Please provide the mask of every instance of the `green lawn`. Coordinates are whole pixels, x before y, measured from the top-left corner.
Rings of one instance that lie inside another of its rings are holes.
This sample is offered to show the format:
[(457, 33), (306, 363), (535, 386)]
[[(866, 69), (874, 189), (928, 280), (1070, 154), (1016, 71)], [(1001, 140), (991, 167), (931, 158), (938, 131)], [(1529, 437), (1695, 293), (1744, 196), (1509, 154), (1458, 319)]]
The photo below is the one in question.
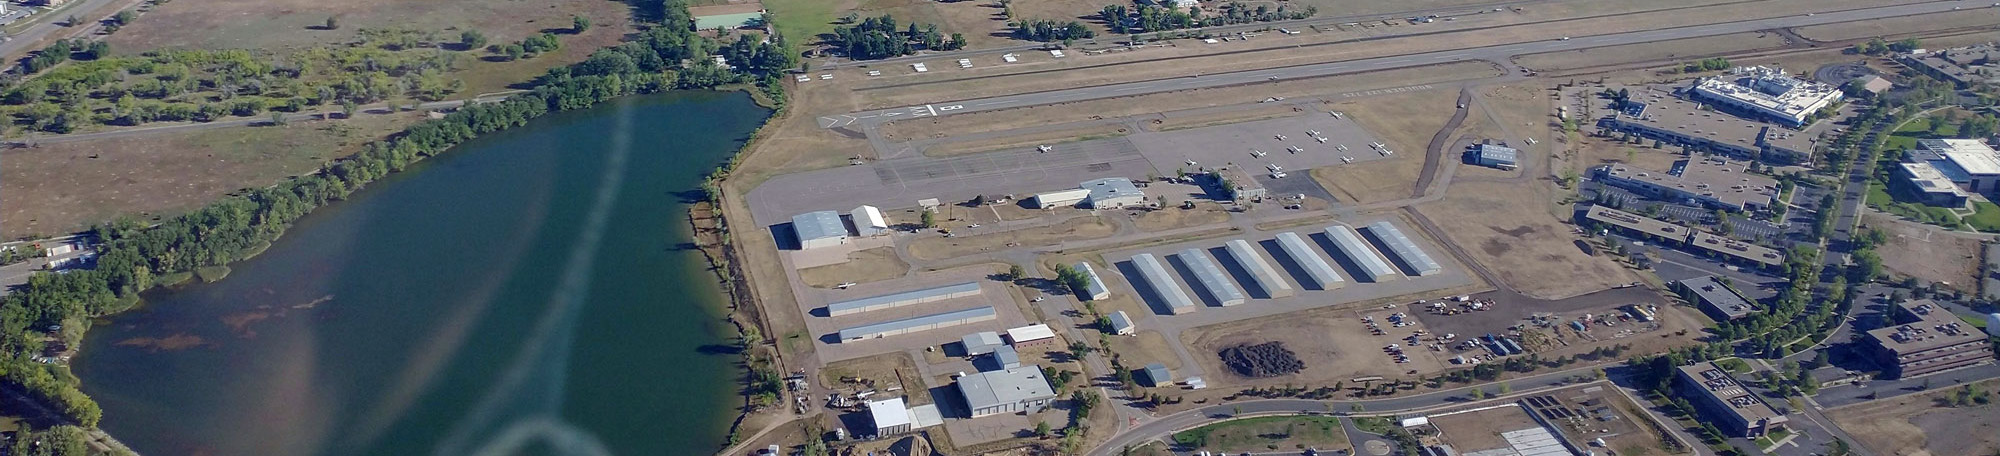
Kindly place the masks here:
[(1232, 453), (1303, 449), (1308, 447), (1322, 449), (1347, 448), (1348, 444), (1342, 426), (1336, 417), (1310, 416), (1277, 416), (1240, 419), (1217, 423), (1174, 434), (1172, 438), (1176, 443), (1191, 448)]
[(1771, 432), (1766, 435), (1755, 440), (1761, 449), (1768, 451), (1777, 442), (1782, 441), (1785, 437), (1789, 435), (1789, 431), (1781, 428)]
[(2000, 232), (2000, 205), (1990, 202), (1976, 201), (1972, 203), (1975, 214), (1962, 219), (1966, 224), (1979, 231), (1986, 232)]
[[(1869, 207), (1924, 223), (1957, 229), (1961, 226), (1961, 219), (1949, 209), (1931, 206), (1897, 197), (1898, 195), (1889, 191), (1882, 183), (1870, 181), (1865, 202)], [(2000, 208), (1995, 208), (1992, 217), (2000, 220)]]
[(1943, 122), (1934, 133), (1931, 129), (1932, 123), (1942, 121), (1942, 119), (1934, 116), (1927, 116), (1923, 118), (1913, 120), (1895, 131), (1885, 140), (1886, 150), (1896, 151), (1914, 148), (1918, 139), (1952, 138), (1957, 136), (1958, 127), (1955, 123)]
[(1745, 373), (1751, 371), (1751, 366), (1745, 361), (1739, 358), (1730, 358), (1716, 361), (1716, 364), (1728, 370), (1733, 373)]
[(795, 45), (801, 46), (818, 41), (817, 35), (833, 33), (837, 2), (822, 0), (763, 0), (763, 4), (773, 17), (778, 33)]
[(1958, 317), (1969, 325), (1982, 331), (1986, 329), (1987, 323), (1984, 318), (1973, 316), (1967, 316), (1961, 315)]

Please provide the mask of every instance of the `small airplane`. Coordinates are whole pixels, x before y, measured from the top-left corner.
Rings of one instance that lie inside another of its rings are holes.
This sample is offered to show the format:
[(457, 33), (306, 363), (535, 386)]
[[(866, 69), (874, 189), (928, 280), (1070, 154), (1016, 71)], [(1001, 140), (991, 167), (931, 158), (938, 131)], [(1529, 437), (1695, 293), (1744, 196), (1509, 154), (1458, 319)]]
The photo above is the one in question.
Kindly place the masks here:
[(1295, 146), (1288, 146), (1288, 149), (1290, 152), (1295, 154), (1303, 151), (1304, 150), (1300, 148)]
[(1266, 153), (1259, 150), (1252, 149), (1251, 154), (1252, 156), (1261, 158), (1267, 155)]
[(968, 225), (968, 228), (977, 228), (983, 226), (980, 224), (975, 223), (973, 224)]
[(1344, 156), (1340, 159), (1345, 163), (1351, 163), (1353, 162), (1353, 158), (1348, 156)]
[(1046, 145), (1039, 145), (1037, 148), (1039, 152), (1046, 153), (1051, 151), (1053, 147)]
[(1343, 116), (1340, 112), (1336, 111), (1329, 111), (1330, 115), (1335, 118), (1342, 118)]
[(1288, 138), (1284, 135), (1280, 134), (1278, 135), (1274, 135), (1274, 138), (1278, 140), (1283, 141), (1287, 139)]
[(847, 289), (853, 286), (858, 284), (854, 282), (847, 282), (838, 285), (834, 288), (841, 289)]
[(1328, 138), (1322, 137), (1317, 137), (1317, 136), (1313, 138), (1318, 142), (1321, 143), (1326, 143), (1328, 140)]
[(1336, 146), (1336, 150), (1341, 151), (1346, 151), (1349, 149), (1343, 144), (1341, 144)]
[(1317, 130), (1308, 130), (1309, 135), (1315, 136), (1319, 136), (1320, 132)]
[(1186, 161), (1185, 162), (1186, 166), (1193, 167), (1198, 166), (1197, 162), (1193, 160), (1188, 160)]

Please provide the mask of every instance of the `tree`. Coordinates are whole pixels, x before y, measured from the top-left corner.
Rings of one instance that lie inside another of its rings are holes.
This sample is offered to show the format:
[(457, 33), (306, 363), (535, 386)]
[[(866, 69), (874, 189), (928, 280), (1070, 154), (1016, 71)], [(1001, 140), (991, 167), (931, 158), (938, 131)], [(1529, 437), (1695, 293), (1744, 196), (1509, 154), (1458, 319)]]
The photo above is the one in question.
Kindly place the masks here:
[(1004, 276), (1007, 281), (1016, 281), (1024, 278), (1026, 273), (1024, 269), (1017, 264), (1011, 264)]
[(460, 43), (464, 48), (468, 50), (481, 48), (486, 46), (487, 38), (483, 33), (475, 29), (466, 29), (461, 34), (460, 39)]
[(936, 227), (935, 211), (925, 210), (920, 214), (920, 224), (925, 228), (932, 228)]
[(358, 109), (358, 104), (351, 100), (342, 100), (340, 104), (344, 119), (352, 118)]
[(328, 16), (325, 20), (323, 29), (328, 30), (336, 30), (339, 28), (339, 24), (337, 16)]
[(112, 19), (112, 23), (115, 25), (128, 25), (137, 18), (138, 14), (134, 11), (130, 10), (124, 10), (115, 14)]
[(282, 126), (287, 124), (287, 121), (282, 112), (272, 111), (269, 116), (270, 118), (270, 125), (275, 126)]
[(592, 23), (589, 18), (581, 15), (574, 15), (572, 23), (573, 21), (572, 33), (580, 34), (586, 31), (591, 27)]
[(1468, 396), (1473, 399), (1477, 400), (1484, 399), (1485, 395), (1483, 388), (1475, 387), (1468, 392)]
[(1051, 427), (1049, 423), (1045, 421), (1039, 421), (1036, 426), (1035, 431), (1035, 435), (1039, 438), (1045, 439), (1051, 436)]
[(73, 27), (82, 24), (82, 19), (73, 14), (66, 17), (63, 22), (65, 27)]
[(518, 60), (526, 55), (526, 51), (521, 44), (509, 44), (503, 47), (503, 52), (509, 62), (510, 61)]

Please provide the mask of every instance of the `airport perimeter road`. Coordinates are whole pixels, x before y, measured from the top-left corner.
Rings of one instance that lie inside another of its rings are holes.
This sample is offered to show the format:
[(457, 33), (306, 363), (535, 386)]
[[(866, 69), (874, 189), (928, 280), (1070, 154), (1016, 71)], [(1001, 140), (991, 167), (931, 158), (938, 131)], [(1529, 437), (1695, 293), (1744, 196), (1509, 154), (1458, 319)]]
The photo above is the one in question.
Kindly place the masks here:
[(819, 117), (821, 128), (836, 128), (859, 124), (868, 128), (889, 121), (1042, 105), (1185, 90), (1251, 84), (1260, 82), (1317, 77), (1475, 60), (1506, 62), (1511, 56), (1728, 34), (1950, 11), (1965, 8), (1964, 14), (1993, 14), (1981, 3), (1963, 0), (1952, 0), (1928, 3), (1888, 6), (1734, 22), (1589, 36), (1563, 40), (1548, 40), (1288, 67), (1126, 83), (937, 103)]
[[(1227, 402), (1177, 413), (1145, 423), (1116, 435), (1090, 452), (1089, 456), (1114, 456), (1126, 446), (1138, 447), (1154, 441), (1168, 438), (1172, 433), (1216, 421), (1231, 419), (1239, 415), (1321, 413), (1335, 412), (1344, 414), (1359, 404), (1367, 415), (1431, 408), (1470, 402), (1465, 396), (1471, 387), (1485, 388), (1491, 394), (1498, 389), (1492, 384), (1477, 385), (1422, 394), (1362, 401), (1328, 401), (1297, 399), (1268, 399)], [(1592, 375), (1594, 367), (1584, 367), (1514, 379), (1506, 381), (1514, 391), (1509, 398), (1552, 387), (1575, 386), (1569, 379), (1581, 375)], [(1619, 369), (1619, 365), (1606, 365), (1607, 370)]]

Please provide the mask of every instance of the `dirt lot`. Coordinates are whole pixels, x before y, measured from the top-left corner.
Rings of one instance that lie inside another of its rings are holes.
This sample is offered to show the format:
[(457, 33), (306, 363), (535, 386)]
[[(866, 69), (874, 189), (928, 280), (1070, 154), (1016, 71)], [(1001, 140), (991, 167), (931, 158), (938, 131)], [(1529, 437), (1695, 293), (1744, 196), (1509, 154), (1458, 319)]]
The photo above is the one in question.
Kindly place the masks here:
[[(1934, 401), (1938, 398), (1955, 394), (1958, 388), (1948, 387), (1921, 394), (1903, 396), (1832, 410), (1828, 415), (1842, 428), (1859, 440), (1860, 444), (1880, 454), (1902, 456), (1984, 455), (2000, 450), (2000, 405), (1991, 404), (1965, 408), (1939, 408)], [(1988, 381), (1975, 386), (1990, 391), (2000, 386), (2000, 382)], [(1932, 439), (1932, 435), (1950, 437)]]
[(1382, 139), (1397, 155), (1384, 160), (1376, 160), (1342, 166), (1317, 168), (1311, 171), (1312, 177), (1342, 201), (1350, 204), (1388, 201), (1409, 198), (1423, 165), (1422, 155), (1431, 138), (1452, 116), (1458, 92), (1451, 87), (1438, 87), (1428, 90), (1420, 90), (1335, 104), (1332, 109), (1342, 112)]
[[(630, 28), (630, 9), (625, 3), (601, 0), (559, 0), (528, 2), (512, 0), (436, 0), (424, 1), (209, 0), (165, 3), (109, 38), (114, 51), (132, 54), (163, 48), (254, 49), (282, 54), (315, 45), (343, 43), (355, 40), (363, 28), (406, 28), (436, 32), (443, 41), (456, 42), (461, 29), (475, 29), (483, 32), (491, 43), (506, 43), (548, 30), (561, 35), (561, 51), (524, 61), (494, 62), (478, 59), (485, 51), (474, 51), (458, 61), (459, 76), (467, 83), (466, 95), (499, 90), (542, 74), (549, 67), (579, 61), (598, 48), (616, 44)], [(587, 16), (594, 25), (582, 35), (566, 35), (573, 15)], [(328, 17), (338, 18), (338, 29), (323, 29)]]
[(1635, 144), (1618, 141), (1618, 137), (1597, 137), (1586, 135), (1579, 135), (1579, 140), (1573, 150), (1578, 151), (1581, 159), (1578, 163), (1585, 169), (1605, 164), (1622, 163), (1644, 169), (1661, 170), (1670, 169), (1673, 162), (1685, 158), (1679, 154), (1677, 148), (1652, 149), (1648, 144)]
[(1119, 354), (1124, 365), (1137, 367), (1156, 362), (1163, 364), (1171, 371), (1177, 371), (1183, 368), (1180, 358), (1175, 354), (1165, 338), (1158, 331), (1139, 331), (1131, 336), (1114, 336), (1109, 339), (1111, 343), (1110, 350)]
[(1180, 228), (1206, 225), (1226, 222), (1230, 214), (1217, 203), (1206, 202), (1197, 204), (1196, 209), (1184, 210), (1177, 207), (1146, 212), (1135, 219), (1135, 225), (1142, 231), (1152, 232)]
[(800, 279), (810, 286), (820, 288), (831, 288), (847, 282), (865, 283), (902, 277), (908, 270), (909, 265), (897, 257), (893, 247), (879, 247), (849, 253), (847, 262), (803, 269), (799, 271)]
[(1517, 57), (1513, 60), (1522, 66), (1540, 71), (1553, 71), (1673, 59), (1693, 60), (1707, 56), (1778, 47), (1785, 44), (1784, 38), (1776, 33), (1755, 32), (1616, 46), (1601, 47), (1559, 52), (1528, 55)]
[(982, 234), (964, 234), (954, 237), (928, 237), (913, 242), (906, 248), (912, 257), (923, 260), (938, 260), (1003, 249), (1013, 247), (1043, 246), (1070, 240), (1083, 240), (1103, 238), (1112, 235), (1117, 227), (1099, 215), (1071, 219), (1053, 225)]
[(1016, 148), (1030, 148), (1040, 145), (1051, 145), (1121, 136), (1131, 133), (1129, 128), (1121, 125), (1109, 124), (1015, 134), (998, 135), (992, 138), (950, 142), (929, 147), (923, 149), (923, 155), (938, 157), (962, 155)]
[(1943, 12), (1930, 14), (1898, 17), (1796, 28), (1795, 32), (1807, 39), (1823, 41), (1836, 41), (1877, 37), (1893, 38), (1919, 34), (1930, 31), (2000, 24), (2000, 18), (1992, 14), (1965, 14), (1961, 12)]
[(1532, 183), (1484, 182), (1455, 182), (1443, 200), (1418, 205), (1419, 211), (1438, 224), (1445, 234), (1478, 262), (1496, 273), (1502, 281), (1525, 294), (1546, 299), (1557, 299), (1608, 288), (1637, 280), (1627, 270), (1611, 260), (1585, 254), (1572, 243), (1572, 225), (1565, 224), (1550, 213), (1551, 200), (1545, 189), (1548, 183), (1538, 180)]
[(1501, 433), (1537, 427), (1537, 423), (1521, 407), (1510, 407), (1476, 412), (1431, 417), (1432, 424), (1436, 426), (1453, 447), (1468, 452), (1504, 448), (1509, 448), (1509, 444), (1500, 435)]
[(825, 387), (851, 394), (855, 392), (873, 389), (879, 391), (894, 387), (903, 387), (902, 391), (908, 394), (907, 400), (911, 406), (931, 403), (927, 388), (916, 369), (915, 362), (907, 353), (898, 352), (830, 363), (822, 370), (820, 380)]
[[(1380, 349), (1423, 327), (1392, 328), (1386, 319), (1393, 310), (1371, 309), (1364, 312), (1330, 307), (1305, 311), (1237, 321), (1184, 330), (1180, 336), (1190, 353), (1209, 375), (1206, 379), (1213, 386), (1264, 386), (1284, 384), (1329, 385), (1356, 377), (1374, 375), (1395, 378), (1403, 377), (1411, 369), (1425, 374), (1442, 370), (1445, 366), (1431, 351), (1419, 349), (1405, 352), (1413, 362), (1400, 364)], [(1216, 353), (1223, 348), (1247, 343), (1255, 344), (1270, 341), (1282, 342), (1306, 367), (1296, 374), (1265, 378), (1245, 378), (1223, 365)], [(1372, 315), (1387, 333), (1381, 336), (1371, 335), (1359, 316)]]
[(1206, 450), (1219, 450), (1225, 454), (1254, 452), (1291, 451), (1311, 447), (1323, 452), (1348, 448), (1349, 444), (1339, 418), (1322, 416), (1275, 416), (1239, 419), (1208, 425), (1174, 434), (1175, 440), (1198, 446)]
[(243, 188), (268, 186), (284, 178), (314, 171), (325, 162), (357, 152), (362, 144), (399, 129), (401, 124), (419, 118), (414, 114), (391, 116), (362, 116), (347, 122), (297, 122), (285, 127), (248, 127), (62, 143), (0, 150), (0, 194), (10, 195), (0, 207), (0, 238), (13, 239), (26, 236), (70, 233), (126, 214), (143, 221), (174, 215)]
[(1871, 229), (1885, 230), (1889, 236), (1887, 244), (1876, 249), (1882, 258), (1884, 267), (1894, 273), (1916, 277), (1927, 282), (1949, 283), (1952, 287), (1967, 290), (1976, 289), (1979, 264), (1980, 243), (1977, 239), (1958, 233), (1947, 233), (1933, 227), (1900, 221), (1888, 216), (1872, 213), (1863, 215), (1863, 224)]

